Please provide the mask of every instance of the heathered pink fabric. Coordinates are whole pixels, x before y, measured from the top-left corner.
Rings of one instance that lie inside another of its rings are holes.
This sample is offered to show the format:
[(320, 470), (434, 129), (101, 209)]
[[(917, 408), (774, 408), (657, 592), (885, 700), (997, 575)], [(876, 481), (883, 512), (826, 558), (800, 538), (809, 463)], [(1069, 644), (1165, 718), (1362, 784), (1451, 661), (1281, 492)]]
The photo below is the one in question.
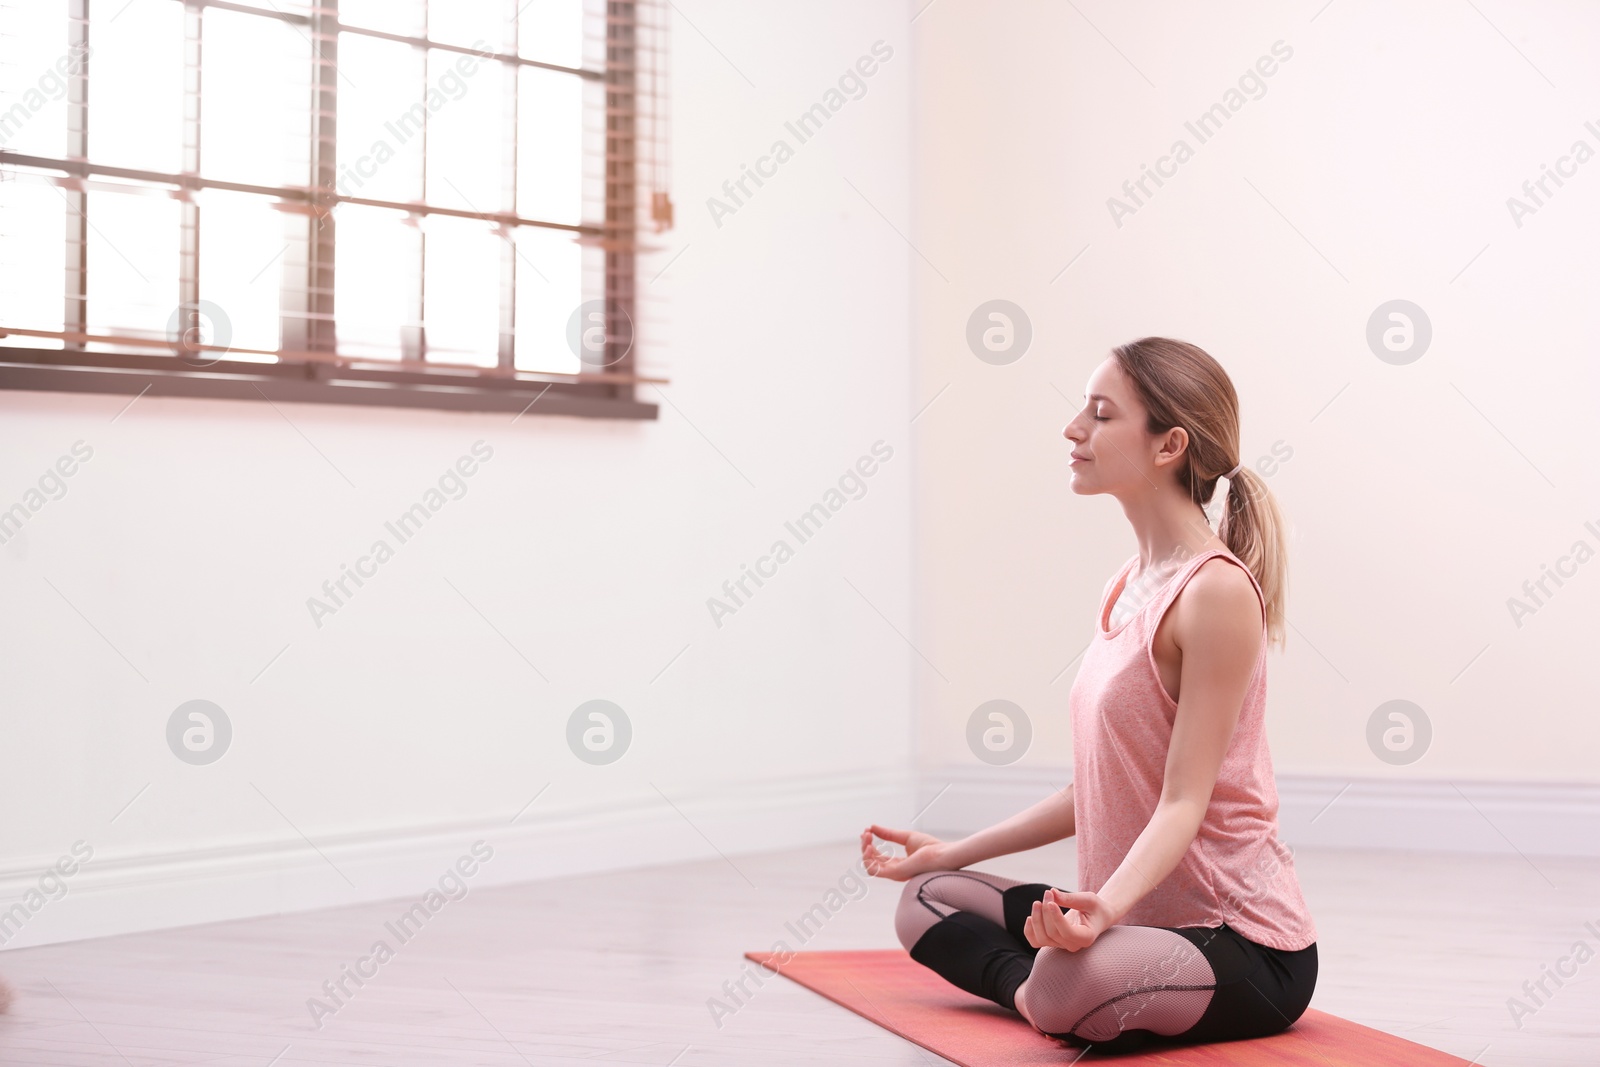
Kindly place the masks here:
[[(1073, 736), (1079, 890), (1099, 893), (1150, 820), (1161, 792), (1176, 706), (1160, 682), (1151, 643), (1162, 616), (1190, 578), (1207, 560), (1220, 556), (1249, 571), (1233, 553), (1215, 548), (1186, 561), (1118, 630), (1105, 630), (1110, 606), (1139, 557), (1129, 560), (1104, 589), (1094, 634), (1068, 698)], [(1124, 924), (1175, 927), (1227, 925), (1250, 940), (1276, 949), (1298, 950), (1316, 941), (1316, 932), (1294, 871), (1292, 856), (1277, 836), (1278, 799), (1264, 725), (1266, 629), (1263, 617), (1263, 643), (1201, 827), (1177, 867), (1121, 920)], [(1249, 576), (1264, 605), (1259, 584)]]

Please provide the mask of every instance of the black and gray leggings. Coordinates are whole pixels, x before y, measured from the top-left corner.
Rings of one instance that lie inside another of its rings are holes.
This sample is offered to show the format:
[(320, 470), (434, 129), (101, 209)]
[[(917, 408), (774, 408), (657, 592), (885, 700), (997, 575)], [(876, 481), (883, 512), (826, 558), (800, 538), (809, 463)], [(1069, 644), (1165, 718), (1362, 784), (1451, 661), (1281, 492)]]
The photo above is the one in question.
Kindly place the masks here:
[(1288, 1028), (1308, 1007), (1317, 976), (1316, 944), (1297, 951), (1278, 950), (1252, 942), (1227, 926), (1175, 928), (1117, 925), (1101, 933), (1091, 946), (1076, 951), (1028, 945), (1023, 925), (1049, 886), (1016, 881), (974, 870), (926, 872), (907, 881), (896, 915), (896, 932), (912, 958), (962, 989), (1021, 1013), (1038, 1031), (1080, 1047), (1091, 1044), (1108, 1051), (1133, 1048), (1157, 1039), (1188, 1044), (1265, 1036)]

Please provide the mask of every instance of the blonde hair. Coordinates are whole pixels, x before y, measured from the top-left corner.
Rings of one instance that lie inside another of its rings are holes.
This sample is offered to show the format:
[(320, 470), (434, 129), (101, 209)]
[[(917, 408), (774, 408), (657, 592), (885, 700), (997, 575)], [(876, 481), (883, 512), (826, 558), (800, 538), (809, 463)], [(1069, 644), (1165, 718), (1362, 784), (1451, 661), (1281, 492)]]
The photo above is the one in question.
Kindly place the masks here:
[[(1113, 358), (1132, 382), (1148, 413), (1147, 432), (1160, 435), (1179, 425), (1189, 434), (1185, 460), (1175, 476), (1194, 502), (1205, 510), (1213, 497), (1218, 478), (1240, 463), (1238, 397), (1228, 374), (1214, 358), (1194, 344), (1163, 337), (1147, 337), (1114, 347)], [(1284, 643), (1287, 553), (1284, 519), (1263, 480), (1246, 464), (1232, 477), (1217, 533), (1226, 546), (1248, 568), (1260, 586), (1264, 598), (1268, 643)]]

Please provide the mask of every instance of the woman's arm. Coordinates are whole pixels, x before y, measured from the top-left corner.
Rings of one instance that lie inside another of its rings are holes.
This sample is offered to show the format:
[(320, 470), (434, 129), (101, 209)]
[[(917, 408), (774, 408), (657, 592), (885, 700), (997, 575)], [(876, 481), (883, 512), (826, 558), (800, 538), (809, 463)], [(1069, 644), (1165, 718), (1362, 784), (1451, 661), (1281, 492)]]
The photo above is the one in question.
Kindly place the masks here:
[(999, 823), (944, 846), (941, 858), (954, 870), (997, 857), (1032, 849), (1073, 836), (1075, 832), (1075, 810), (1073, 785), (1069, 783), (1065, 790), (1056, 790), (1033, 806)]
[[(955, 842), (944, 842), (919, 831), (900, 830), (874, 824), (862, 831), (860, 841), (863, 864), (868, 874), (903, 881), (921, 873), (937, 870), (955, 870), (989, 858), (1034, 848), (1073, 835), (1075, 828), (1073, 791), (1070, 783), (1065, 791), (1056, 791), (1030, 808), (995, 825)], [(906, 856), (892, 857), (883, 855), (874, 843), (874, 837), (906, 846)]]
[[(1262, 620), (1260, 603), (1248, 578), (1230, 563), (1214, 566), (1203, 563), (1173, 606), (1174, 638), (1182, 653), (1178, 707), (1167, 754), (1162, 793), (1151, 818), (1122, 861), (1098, 893), (1063, 893), (1052, 889), (1027, 923), (1031, 943), (1077, 949), (1092, 943), (1101, 931), (1121, 921), (1135, 905), (1171, 873), (1192, 843), (1204, 819), (1224, 755), (1231, 740), (1260, 647)], [(1072, 916), (1063, 916), (1057, 905), (1074, 909)]]

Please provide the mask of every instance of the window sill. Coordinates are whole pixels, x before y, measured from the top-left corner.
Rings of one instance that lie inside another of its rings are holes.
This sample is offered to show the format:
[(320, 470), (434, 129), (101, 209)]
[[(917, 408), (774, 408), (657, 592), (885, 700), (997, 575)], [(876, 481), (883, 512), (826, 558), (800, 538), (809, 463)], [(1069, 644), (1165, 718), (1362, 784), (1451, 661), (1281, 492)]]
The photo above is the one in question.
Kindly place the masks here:
[(628, 375), (570, 375), (523, 373), (510, 377), (418, 369), (355, 367), (330, 362), (268, 363), (222, 361), (203, 367), (174, 367), (175, 357), (12, 348), (0, 348), (0, 390), (13, 390), (250, 400), (295, 403), (324, 403), (405, 408), (650, 420), (658, 419), (659, 405), (633, 399), (634, 384), (642, 380)]

